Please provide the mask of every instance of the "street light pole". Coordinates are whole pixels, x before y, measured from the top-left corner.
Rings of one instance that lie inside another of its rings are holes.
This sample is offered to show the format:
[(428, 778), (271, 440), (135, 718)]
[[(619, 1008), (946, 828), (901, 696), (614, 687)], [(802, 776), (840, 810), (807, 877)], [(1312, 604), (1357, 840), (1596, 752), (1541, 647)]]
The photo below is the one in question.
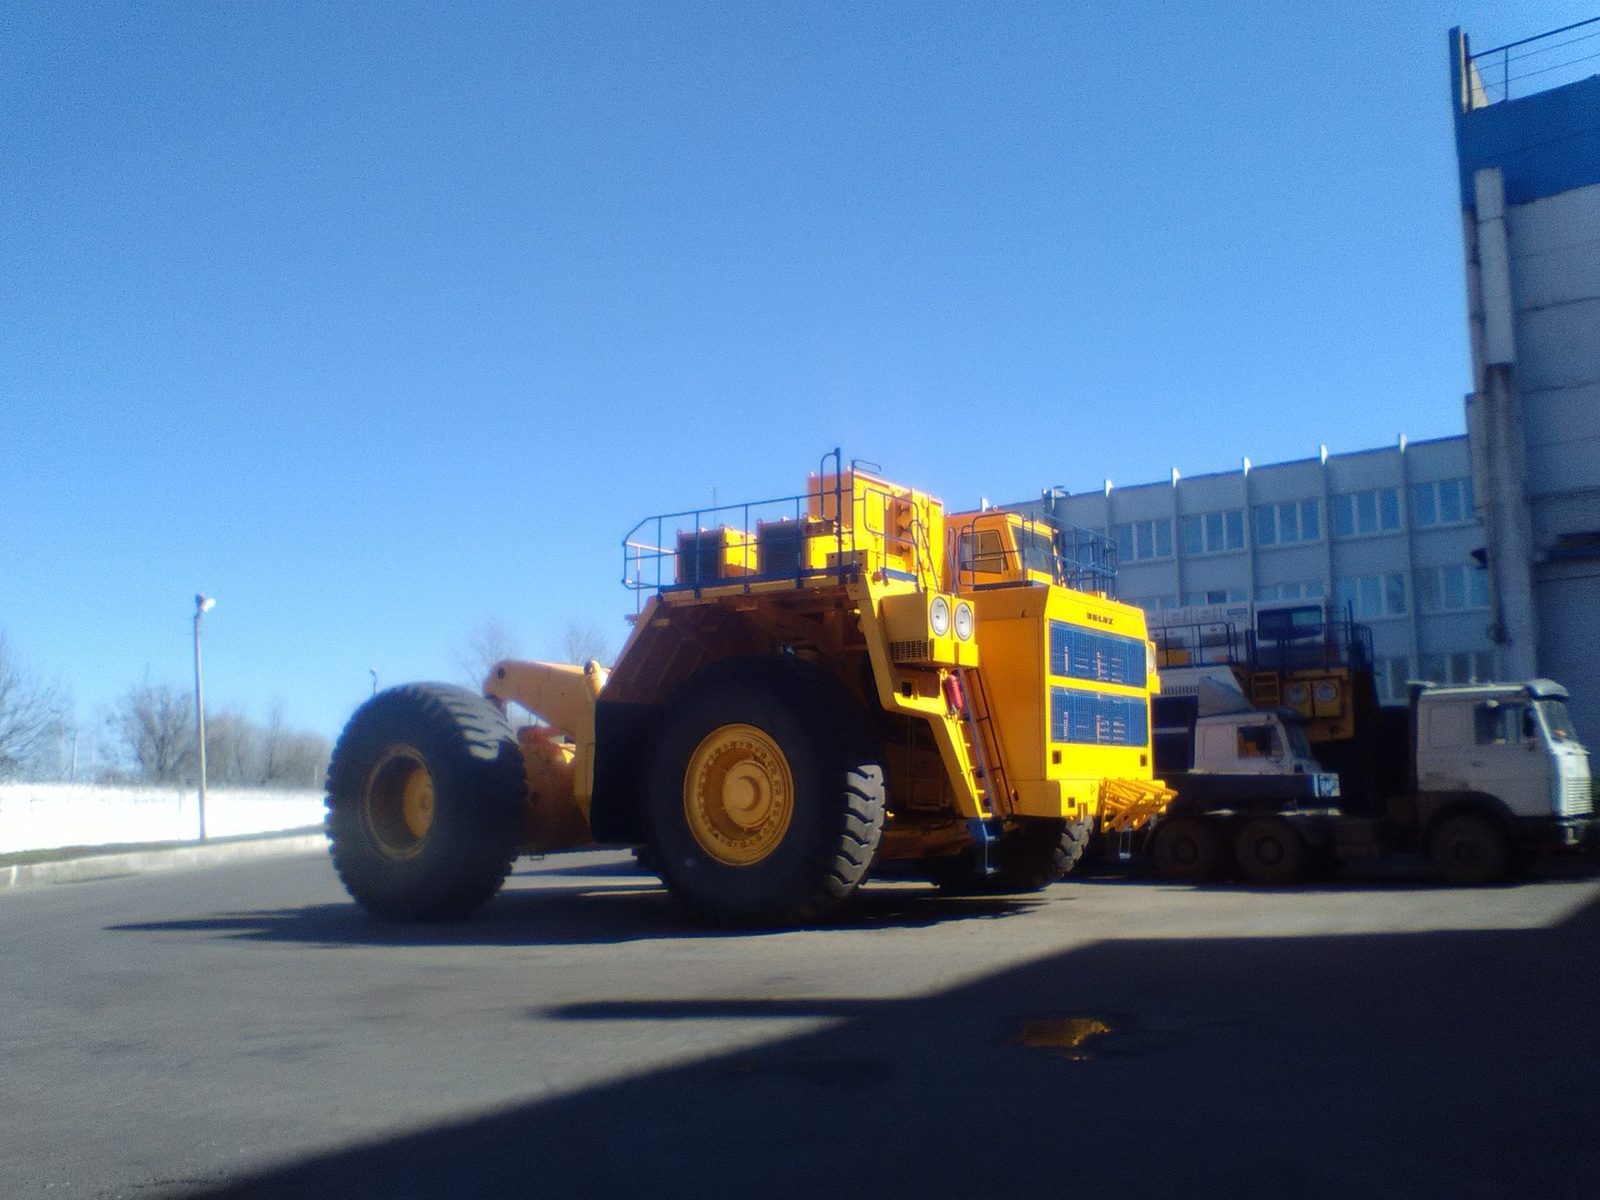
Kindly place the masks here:
[(206, 804), (206, 757), (201, 645), (201, 628), (203, 614), (213, 608), (216, 600), (197, 593), (194, 620), (194, 651), (198, 762), (198, 788), (199, 840), (204, 842), (206, 838), (205, 808)]

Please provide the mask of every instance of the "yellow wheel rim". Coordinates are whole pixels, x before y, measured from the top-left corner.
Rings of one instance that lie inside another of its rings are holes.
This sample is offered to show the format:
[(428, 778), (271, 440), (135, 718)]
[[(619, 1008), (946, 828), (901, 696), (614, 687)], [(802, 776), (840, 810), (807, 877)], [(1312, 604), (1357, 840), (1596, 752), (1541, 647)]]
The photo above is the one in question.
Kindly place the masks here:
[(782, 841), (792, 820), (794, 788), (792, 775), (784, 753), (770, 736), (752, 725), (735, 724), (719, 727), (704, 738), (691, 757), (683, 783), (683, 804), (688, 827), (699, 847), (716, 861), (731, 866), (750, 866), (768, 857)]
[(413, 857), (420, 852), (433, 823), (435, 796), (433, 780), (420, 753), (410, 746), (399, 745), (388, 748), (369, 776), (363, 805), (366, 824), (378, 848), (388, 857), (400, 859)]

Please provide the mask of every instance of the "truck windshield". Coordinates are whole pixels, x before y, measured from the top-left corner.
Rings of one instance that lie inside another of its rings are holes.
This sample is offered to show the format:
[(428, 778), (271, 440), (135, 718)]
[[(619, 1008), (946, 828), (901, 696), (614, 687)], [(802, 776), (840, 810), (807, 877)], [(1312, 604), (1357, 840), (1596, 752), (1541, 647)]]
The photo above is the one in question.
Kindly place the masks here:
[(1291, 756), (1296, 759), (1312, 759), (1312, 751), (1304, 727), (1297, 722), (1285, 721), (1284, 727)]
[(1578, 743), (1578, 738), (1565, 703), (1559, 700), (1540, 700), (1535, 702), (1535, 706), (1541, 715), (1551, 740), (1557, 743)]
[(1053, 540), (1049, 533), (1026, 527), (1016, 527), (1015, 530), (1024, 570), (1033, 571), (1049, 575), (1056, 575), (1056, 554)]

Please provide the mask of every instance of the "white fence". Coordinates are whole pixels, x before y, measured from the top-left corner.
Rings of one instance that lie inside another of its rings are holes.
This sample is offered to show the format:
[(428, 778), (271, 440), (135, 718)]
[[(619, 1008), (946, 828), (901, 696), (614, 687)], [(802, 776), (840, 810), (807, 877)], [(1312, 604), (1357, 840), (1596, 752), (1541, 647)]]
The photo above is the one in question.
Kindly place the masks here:
[[(199, 811), (195, 790), (155, 787), (111, 787), (48, 783), (40, 784), (0, 784), (0, 854), (68, 846), (194, 840), (198, 838)], [(321, 824), (325, 815), (321, 790), (274, 791), (239, 789), (207, 789), (206, 831), (209, 838), (273, 832)]]

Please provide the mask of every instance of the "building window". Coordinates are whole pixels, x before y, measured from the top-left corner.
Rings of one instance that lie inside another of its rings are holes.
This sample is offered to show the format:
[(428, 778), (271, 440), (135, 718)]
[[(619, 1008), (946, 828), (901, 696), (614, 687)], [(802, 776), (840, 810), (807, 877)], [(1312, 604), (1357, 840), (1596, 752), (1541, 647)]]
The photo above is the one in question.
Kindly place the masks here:
[(1168, 558), (1172, 556), (1172, 523), (1170, 519), (1120, 524), (1114, 527), (1114, 536), (1120, 561), (1124, 562), (1158, 558)]
[(1335, 495), (1330, 499), (1334, 534), (1343, 537), (1399, 530), (1400, 523), (1398, 490), (1393, 487), (1375, 490)]
[(1410, 661), (1407, 656), (1377, 657), (1374, 663), (1374, 682), (1381, 704), (1403, 704), (1408, 702), (1407, 685)]
[(1256, 545), (1267, 546), (1318, 540), (1320, 536), (1320, 502), (1314, 499), (1297, 502), (1290, 502), (1255, 506), (1254, 515)]
[(1185, 595), (1185, 605), (1190, 606), (1210, 605), (1228, 603), (1243, 603), (1247, 597), (1244, 589), (1214, 589), (1205, 591), (1190, 592)]
[(1269, 585), (1258, 587), (1256, 597), (1258, 603), (1285, 600), (1312, 599), (1322, 599), (1325, 593), (1324, 582), (1320, 579)]
[(1187, 556), (1241, 549), (1244, 545), (1244, 511), (1239, 509), (1183, 516), (1181, 526), (1183, 549)]
[(1433, 613), (1490, 607), (1488, 572), (1479, 568), (1454, 564), (1416, 570), (1415, 591), (1419, 613)]
[(1422, 655), (1419, 659), (1419, 673), (1423, 679), (1434, 683), (1459, 684), (1489, 682), (1494, 679), (1494, 656), (1492, 651), (1478, 651)]
[(1356, 619), (1369, 619), (1406, 615), (1407, 609), (1405, 578), (1403, 573), (1396, 572), (1338, 580), (1336, 584), (1336, 602), (1341, 613), (1347, 610), (1353, 611)]
[(1179, 599), (1176, 593), (1126, 601), (1141, 608), (1148, 614), (1153, 615), (1160, 610), (1177, 608)]
[(1471, 478), (1459, 478), (1414, 485), (1411, 490), (1413, 523), (1419, 527), (1469, 522), (1474, 519), (1475, 509)]

